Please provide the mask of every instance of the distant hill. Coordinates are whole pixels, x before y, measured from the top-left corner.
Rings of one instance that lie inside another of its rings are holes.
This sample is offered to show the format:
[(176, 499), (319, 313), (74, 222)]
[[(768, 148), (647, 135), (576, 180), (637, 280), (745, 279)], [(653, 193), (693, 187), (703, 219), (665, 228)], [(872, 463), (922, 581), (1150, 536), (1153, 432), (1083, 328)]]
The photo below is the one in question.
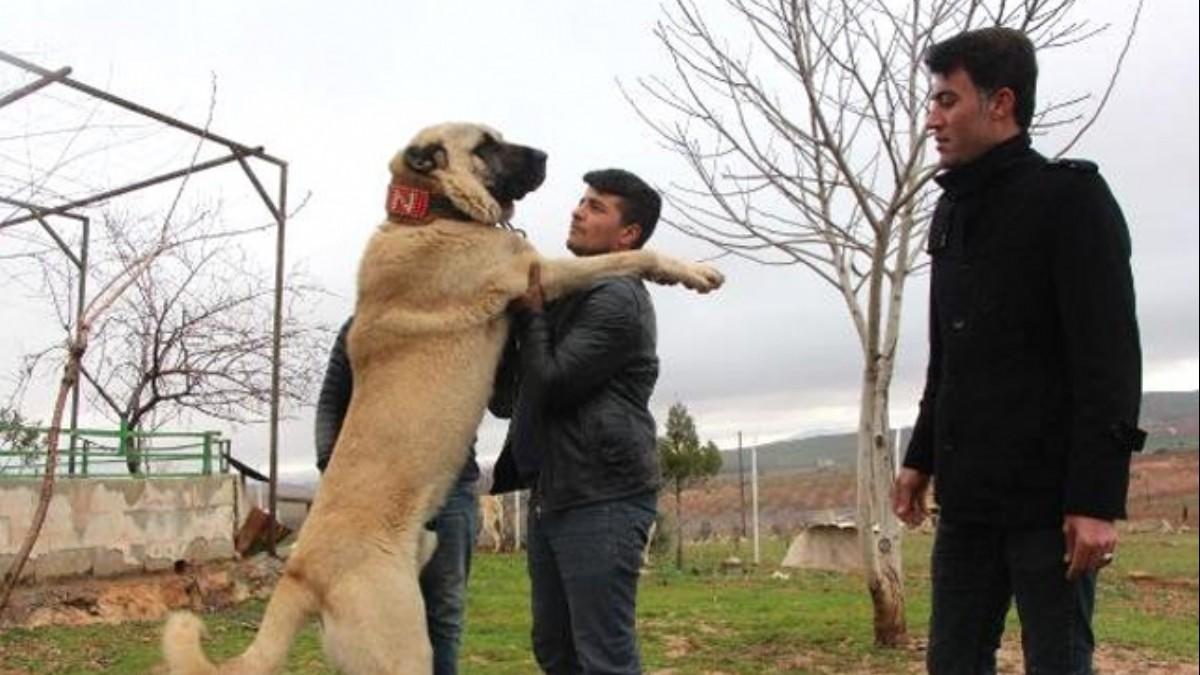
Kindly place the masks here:
[(1200, 406), (1200, 392), (1148, 392), (1143, 395), (1140, 426), (1150, 434), (1146, 446), (1146, 451), (1186, 449), (1195, 449), (1198, 444), (1198, 406)]
[[(1185, 392), (1148, 392), (1143, 395), (1140, 426), (1150, 434), (1145, 449), (1148, 452), (1196, 449), (1198, 444), (1198, 405), (1200, 401), (1200, 391)], [(787, 470), (851, 467), (856, 465), (857, 441), (854, 433), (820, 435), (799, 439), (791, 439), (758, 445), (758, 465), (761, 472)], [(738, 472), (738, 459), (736, 449), (722, 450), (722, 473)], [(746, 472), (750, 471), (750, 447), (744, 449), (743, 462)], [(904, 428), (901, 444), (906, 444), (911, 429)]]
[[(856, 461), (857, 443), (856, 433), (822, 435), (799, 439), (790, 439), (759, 445), (757, 461), (760, 472), (783, 470), (853, 467)], [(722, 473), (739, 471), (736, 449), (722, 451)], [(746, 472), (750, 473), (750, 447), (745, 447), (742, 461)]]

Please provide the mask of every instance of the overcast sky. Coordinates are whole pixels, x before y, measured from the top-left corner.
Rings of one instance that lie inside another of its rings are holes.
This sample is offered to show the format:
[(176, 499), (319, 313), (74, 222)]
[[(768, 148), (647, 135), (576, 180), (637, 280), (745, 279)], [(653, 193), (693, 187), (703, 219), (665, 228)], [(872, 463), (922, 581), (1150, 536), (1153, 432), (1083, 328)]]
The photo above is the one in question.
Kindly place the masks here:
[[(446, 120), (481, 121), (500, 129), (508, 139), (541, 147), (551, 155), (547, 183), (520, 205), (515, 221), (546, 254), (562, 255), (570, 209), (582, 191), (581, 174), (603, 166), (625, 166), (661, 186), (688, 179), (686, 167), (659, 146), (622, 97), (616, 83), (668, 72), (664, 53), (651, 32), (661, 8), (647, 1), (438, 3), (170, 2), (75, 3), (6, 0), (0, 22), (0, 48), (52, 69), (71, 65), (74, 78), (201, 124), (207, 112), (212, 74), (219, 84), (212, 130), (288, 160), (293, 196), (312, 191), (308, 205), (289, 225), (288, 255), (334, 293), (315, 311), (333, 323), (351, 311), (354, 274), (363, 243), (379, 220), (388, 160), (420, 127)], [(721, 259), (729, 284), (719, 294), (701, 298), (675, 288), (656, 289), (662, 374), (652, 406), (660, 422), (675, 399), (688, 404), (703, 436), (728, 446), (740, 429), (749, 443), (820, 431), (852, 429), (856, 421), (860, 353), (843, 304), (834, 293), (798, 268), (766, 268)], [(1098, 161), (1130, 221), (1148, 389), (1195, 389), (1198, 381), (1198, 177), (1197, 8), (1189, 2), (1148, 2), (1122, 76), (1103, 117), (1071, 154)], [(892, 407), (893, 423), (911, 424), (924, 366), (927, 277), (910, 281)], [(1043, 57), (1040, 95), (1045, 100), (1100, 87), (1117, 49), (1115, 32), (1086, 49)], [(54, 335), (35, 326), (37, 313), (9, 287), (0, 319), (9, 328), (0, 340), (0, 371), (12, 371), (19, 355)], [(284, 427), (282, 464), (291, 468), (311, 465), (311, 410), (302, 410)], [(656, 248), (678, 255), (707, 258), (715, 252), (664, 227), (654, 238)], [(266, 453), (262, 428), (236, 430), (235, 453), (259, 462)], [(1100, 21), (1128, 22), (1130, 2), (1086, 3)], [(499, 424), (486, 424), (479, 451), (488, 456), (498, 451)], [(222, 201), (255, 205), (256, 196), (245, 188), (222, 187)], [(12, 68), (0, 64), (0, 85), (11, 87), (24, 81)], [(28, 400), (25, 414), (45, 418), (41, 400)], [(12, 139), (0, 138), (0, 153), (13, 151)]]

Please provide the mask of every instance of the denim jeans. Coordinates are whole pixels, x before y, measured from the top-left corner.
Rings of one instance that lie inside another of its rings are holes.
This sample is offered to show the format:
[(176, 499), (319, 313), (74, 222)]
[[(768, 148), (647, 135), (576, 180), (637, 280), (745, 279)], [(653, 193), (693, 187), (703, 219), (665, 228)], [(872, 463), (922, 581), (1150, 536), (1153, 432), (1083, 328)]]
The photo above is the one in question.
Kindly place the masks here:
[(534, 653), (540, 667), (549, 675), (638, 674), (641, 670), (635, 623), (636, 598), (642, 551), (657, 510), (657, 495), (648, 494), (557, 511), (542, 511), (534, 502), (528, 517), (528, 555), (533, 623), (532, 637)]
[(932, 555), (932, 613), (927, 663), (930, 674), (967, 675), (996, 673), (996, 657), (1010, 604), (1014, 597), (1021, 623), (1025, 670), (1029, 674), (1091, 675), (1094, 639), (1091, 627), (1096, 578), (1093, 572), (1072, 581), (1065, 580), (1065, 538), (1060, 528), (1023, 531), (1012, 531), (981, 525), (953, 524), (942, 521), (938, 527)]
[(433, 651), (435, 675), (453, 675), (458, 672), (457, 665), (465, 614), (467, 582), (469, 577), (477, 517), (477, 498), (473, 482), (459, 481), (452, 488), (441, 510), (431, 523), (437, 535), (437, 548), (420, 575), (419, 581), (426, 609), (428, 631)]

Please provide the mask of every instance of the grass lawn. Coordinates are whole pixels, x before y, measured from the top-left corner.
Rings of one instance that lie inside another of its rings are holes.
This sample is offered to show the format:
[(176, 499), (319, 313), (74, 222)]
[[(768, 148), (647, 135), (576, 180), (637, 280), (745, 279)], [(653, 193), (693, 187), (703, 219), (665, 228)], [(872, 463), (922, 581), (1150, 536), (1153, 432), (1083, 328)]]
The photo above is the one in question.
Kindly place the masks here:
[[(689, 547), (687, 571), (678, 573), (667, 560), (643, 577), (639, 607), (640, 634), (647, 673), (802, 673), (921, 672), (921, 649), (879, 650), (872, 645), (871, 606), (861, 577), (789, 570), (787, 579), (772, 577), (786, 542), (773, 540), (764, 544), (762, 560), (769, 562), (750, 572), (720, 573), (719, 561), (734, 552), (732, 547), (712, 544)], [(1118, 649), (1129, 663), (1189, 664), (1194, 673), (1198, 650), (1198, 537), (1194, 534), (1126, 534), (1117, 563), (1102, 575), (1095, 624), (1098, 639), (1108, 649)], [(143, 673), (159, 662), (158, 635), (162, 623), (129, 623), (118, 625), (7, 631), (0, 635), (0, 673)], [(529, 648), (528, 584), (522, 555), (477, 555), (471, 580), (467, 634), (463, 654), (463, 673), (524, 674), (537, 672)], [(904, 545), (908, 624), (912, 637), (923, 638), (928, 623), (928, 534), (908, 535)], [(215, 659), (239, 652), (251, 640), (264, 605), (258, 601), (205, 617), (210, 636), (205, 648)], [(291, 653), (287, 673), (332, 673), (322, 662), (315, 625), (303, 631)], [(1016, 617), (1010, 617), (1010, 635), (1017, 635)]]

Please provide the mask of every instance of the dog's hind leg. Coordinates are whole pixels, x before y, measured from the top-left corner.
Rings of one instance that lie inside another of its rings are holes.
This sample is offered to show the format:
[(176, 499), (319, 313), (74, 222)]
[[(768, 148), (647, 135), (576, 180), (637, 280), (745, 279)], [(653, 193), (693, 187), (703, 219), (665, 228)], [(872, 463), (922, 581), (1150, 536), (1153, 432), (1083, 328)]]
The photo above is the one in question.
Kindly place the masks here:
[(174, 614), (168, 620), (163, 636), (164, 650), (169, 672), (173, 675), (214, 675), (218, 673), (236, 675), (263, 675), (276, 672), (282, 667), (294, 637), (317, 609), (317, 600), (301, 578), (286, 570), (278, 583), (265, 612), (258, 632), (253, 642), (244, 653), (221, 665), (214, 665), (205, 657), (199, 643), (203, 626), (195, 616), (185, 612)]
[(324, 651), (339, 671), (348, 675), (430, 675), (432, 671), (432, 651), (428, 637), (425, 611), (416, 575), (400, 573), (394, 560), (382, 561), (354, 571), (352, 577), (340, 580), (328, 599), (328, 609), (322, 616)]

